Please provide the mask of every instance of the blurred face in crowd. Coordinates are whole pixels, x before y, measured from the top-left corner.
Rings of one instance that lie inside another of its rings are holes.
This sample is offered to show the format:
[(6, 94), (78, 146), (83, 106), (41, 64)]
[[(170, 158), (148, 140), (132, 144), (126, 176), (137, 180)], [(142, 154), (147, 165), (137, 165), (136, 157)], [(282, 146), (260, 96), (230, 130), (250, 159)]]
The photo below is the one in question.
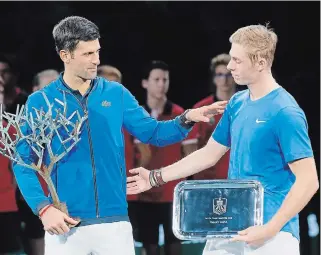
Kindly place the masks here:
[(235, 88), (235, 83), (230, 71), (227, 68), (227, 66), (222, 64), (223, 65), (220, 65), (216, 66), (215, 71), (213, 78), (213, 81), (215, 85), (217, 90), (223, 91), (225, 92), (230, 91)]
[(168, 91), (169, 87), (169, 72), (161, 69), (153, 69), (150, 73), (149, 77), (147, 80), (143, 80), (142, 84), (143, 86), (147, 91), (148, 96), (150, 96), (154, 98), (159, 100), (164, 98), (166, 95)]
[(253, 64), (249, 56), (247, 51), (242, 45), (233, 43), (232, 44), (230, 52), (231, 59), (227, 67), (227, 69), (231, 71), (233, 77), (236, 83), (240, 85), (249, 85), (255, 83), (256, 83), (259, 78), (261, 69), (259, 65), (256, 63)]
[(35, 91), (39, 90), (43, 88), (48, 84), (53, 81), (57, 79), (59, 75), (55, 75), (51, 74), (53, 75), (44, 75), (39, 77), (39, 83), (38, 85), (33, 87), (33, 91)]
[(40, 82), (38, 86), (38, 89), (41, 89), (42, 88), (51, 82), (58, 78), (58, 76), (43, 76), (45, 77), (41, 77)]
[(100, 51), (100, 47), (99, 40), (97, 39), (92, 41), (80, 41), (73, 52), (70, 52), (62, 50), (61, 49), (60, 54), (61, 58), (65, 64), (65, 71), (83, 80), (90, 80), (94, 79), (97, 75), (97, 68), (100, 63), (100, 59), (99, 55)]
[(105, 73), (101, 73), (100, 76), (110, 81), (114, 81), (120, 83), (121, 83), (121, 79), (115, 74), (110, 74), (112, 73), (107, 74)]
[(14, 75), (10, 69), (9, 65), (7, 63), (1, 62), (0, 63), (0, 89), (2, 89), (2, 90), (6, 87), (13, 83), (14, 77)]

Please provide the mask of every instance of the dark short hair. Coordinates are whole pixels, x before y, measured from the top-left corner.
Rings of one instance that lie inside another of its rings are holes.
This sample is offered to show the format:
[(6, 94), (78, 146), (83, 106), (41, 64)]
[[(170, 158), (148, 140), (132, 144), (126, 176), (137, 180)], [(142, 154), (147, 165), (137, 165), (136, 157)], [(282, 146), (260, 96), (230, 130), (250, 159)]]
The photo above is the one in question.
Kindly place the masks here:
[(85, 18), (77, 16), (71, 16), (62, 20), (54, 27), (53, 32), (53, 36), (55, 43), (56, 50), (59, 55), (60, 50), (65, 50), (70, 52), (74, 51), (79, 41), (92, 41), (100, 38), (99, 28), (93, 23)]
[(0, 62), (5, 63), (9, 66), (11, 72), (15, 73), (17, 70), (17, 66), (15, 65), (17, 65), (15, 60), (16, 60), (14, 55), (12, 55), (4, 53), (0, 53)]
[(145, 66), (143, 73), (143, 79), (148, 79), (152, 70), (156, 69), (160, 69), (164, 71), (169, 71), (169, 66), (163, 61), (158, 60), (154, 60), (149, 63), (149, 64)]

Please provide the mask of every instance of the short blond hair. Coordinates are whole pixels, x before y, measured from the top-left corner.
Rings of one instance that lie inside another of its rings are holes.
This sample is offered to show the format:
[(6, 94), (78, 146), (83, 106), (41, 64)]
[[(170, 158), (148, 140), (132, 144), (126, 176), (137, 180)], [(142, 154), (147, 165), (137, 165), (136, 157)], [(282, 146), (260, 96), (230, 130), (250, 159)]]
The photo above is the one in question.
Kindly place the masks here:
[(240, 44), (248, 50), (248, 53), (252, 63), (256, 63), (259, 57), (264, 58), (268, 63), (271, 67), (273, 62), (278, 38), (272, 28), (269, 28), (269, 24), (264, 25), (252, 25), (240, 28), (235, 32), (231, 35), (229, 39), (230, 43)]
[(223, 54), (220, 54), (211, 59), (210, 69), (212, 73), (216, 73), (215, 72), (216, 67), (220, 65), (225, 65), (226, 67), (229, 63), (231, 59), (230, 55), (225, 53), (221, 53)]
[(103, 66), (99, 66), (97, 70), (97, 74), (100, 76), (110, 77), (113, 76), (117, 78), (120, 82), (122, 79), (122, 75), (120, 71), (115, 67), (108, 65), (101, 65)]

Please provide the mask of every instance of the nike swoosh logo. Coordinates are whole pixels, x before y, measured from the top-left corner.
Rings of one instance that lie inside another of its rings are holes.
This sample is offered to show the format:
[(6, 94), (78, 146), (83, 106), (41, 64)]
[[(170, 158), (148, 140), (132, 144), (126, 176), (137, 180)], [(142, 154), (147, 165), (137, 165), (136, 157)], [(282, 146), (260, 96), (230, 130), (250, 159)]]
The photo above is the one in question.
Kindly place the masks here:
[(257, 119), (256, 118), (256, 123), (265, 123), (267, 121), (261, 121)]

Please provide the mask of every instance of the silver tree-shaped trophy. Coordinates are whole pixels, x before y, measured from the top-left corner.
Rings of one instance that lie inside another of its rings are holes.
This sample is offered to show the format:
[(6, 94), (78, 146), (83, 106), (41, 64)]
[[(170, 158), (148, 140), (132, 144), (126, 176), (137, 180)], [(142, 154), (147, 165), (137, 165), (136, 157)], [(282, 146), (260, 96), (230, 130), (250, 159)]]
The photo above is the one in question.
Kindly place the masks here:
[[(63, 102), (55, 99), (62, 107), (53, 107), (44, 93), (42, 94), (47, 105), (47, 110), (32, 108), (34, 109), (27, 109), (23, 106), (17, 106), (16, 115), (3, 111), (2, 104), (0, 106), (0, 153), (20, 165), (31, 169), (37, 172), (46, 182), (54, 207), (60, 210), (68, 215), (68, 210), (66, 204), (60, 201), (54, 184), (51, 178), (51, 174), (54, 168), (55, 164), (71, 151), (80, 140), (81, 128), (88, 115), (81, 116), (77, 110), (73, 112), (67, 117), (67, 105), (65, 96)], [(20, 150), (16, 148), (22, 143), (26, 145), (32, 150), (27, 160), (25, 156), (20, 155)], [(9, 128), (15, 128), (15, 137), (9, 136)], [(53, 140), (55, 140), (55, 145), (53, 145)]]

